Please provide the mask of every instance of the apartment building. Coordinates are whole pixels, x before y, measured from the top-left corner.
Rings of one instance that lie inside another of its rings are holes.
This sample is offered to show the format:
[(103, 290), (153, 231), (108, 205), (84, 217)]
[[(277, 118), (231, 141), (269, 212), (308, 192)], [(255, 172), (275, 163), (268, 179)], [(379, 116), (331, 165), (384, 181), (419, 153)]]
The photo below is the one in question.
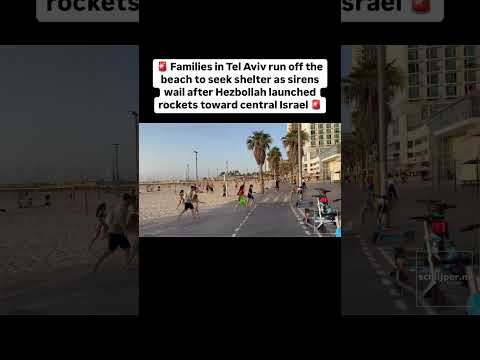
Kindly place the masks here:
[[(390, 104), (392, 112), (392, 120), (388, 127), (387, 149), (388, 169), (393, 170), (403, 169), (411, 173), (430, 172), (431, 160), (431, 149), (430, 138), (431, 122), (436, 120), (442, 112), (479, 88), (480, 72), (480, 46), (474, 45), (388, 45), (386, 49), (387, 63), (392, 62), (402, 70), (406, 77), (406, 85), (403, 90), (395, 93)], [(376, 58), (376, 46), (353, 46), (353, 66), (357, 64), (358, 57), (369, 58)], [(442, 154), (443, 158), (442, 166), (445, 173), (453, 157), (453, 149), (451, 144), (456, 141), (451, 140), (443, 144)]]
[[(337, 149), (338, 156), (330, 157), (333, 155), (328, 153), (328, 162), (335, 161), (340, 162), (340, 149), (339, 145), (341, 142), (341, 123), (301, 123), (301, 128), (309, 135), (309, 139), (303, 148), (304, 155), (302, 159), (302, 172), (311, 176), (330, 177), (325, 174), (330, 171), (325, 170), (332, 167), (332, 164), (327, 164), (322, 157), (326, 149), (333, 148)], [(288, 123), (287, 130), (290, 130), (294, 127), (298, 126), (298, 123)], [(339, 168), (339, 163), (337, 167)]]

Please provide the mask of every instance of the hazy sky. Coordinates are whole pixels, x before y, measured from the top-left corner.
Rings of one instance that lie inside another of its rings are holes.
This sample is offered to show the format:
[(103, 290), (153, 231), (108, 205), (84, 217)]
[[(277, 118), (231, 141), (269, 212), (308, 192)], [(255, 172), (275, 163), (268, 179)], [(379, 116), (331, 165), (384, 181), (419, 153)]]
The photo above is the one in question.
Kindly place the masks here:
[(273, 139), (273, 146), (277, 146), (282, 150), (282, 154), (286, 159), (286, 153), (280, 140), (287, 132), (287, 123), (275, 124), (271, 123), (225, 124), (205, 124), (200, 123), (192, 124), (179, 124), (140, 124), (140, 180), (155, 179), (185, 178), (186, 165), (190, 164), (190, 178), (195, 178), (195, 157), (193, 151), (198, 150), (198, 165), (199, 179), (207, 176), (210, 169), (210, 176), (215, 176), (218, 167), (219, 173), (225, 169), (226, 161), (229, 160), (229, 170), (250, 171), (259, 169), (251, 152), (247, 148), (245, 143), (254, 130), (263, 130), (271, 135)]
[(24, 183), (49, 180), (61, 181), (86, 177), (111, 179), (113, 151), (112, 143), (120, 143), (119, 172), (121, 177), (135, 178), (135, 133), (134, 122), (128, 114), (128, 110), (138, 110), (138, 49), (134, 46), (0, 46), (0, 127), (2, 176), (0, 183)]
[[(352, 59), (351, 46), (342, 46), (341, 55), (341, 67), (342, 77), (346, 76), (351, 70), (352, 63)], [(351, 124), (350, 107), (342, 104), (342, 132), (351, 132)]]

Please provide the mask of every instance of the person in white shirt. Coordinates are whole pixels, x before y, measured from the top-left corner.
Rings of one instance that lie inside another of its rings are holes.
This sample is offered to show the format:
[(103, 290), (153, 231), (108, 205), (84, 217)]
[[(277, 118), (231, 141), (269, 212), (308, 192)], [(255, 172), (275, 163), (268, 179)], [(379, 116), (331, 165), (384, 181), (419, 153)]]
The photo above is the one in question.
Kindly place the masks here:
[(132, 198), (129, 194), (125, 193), (122, 198), (120, 204), (113, 208), (108, 217), (108, 236), (109, 240), (108, 249), (98, 260), (94, 268), (94, 272), (96, 272), (103, 261), (115, 252), (118, 247), (119, 247), (125, 251), (125, 266), (128, 266), (130, 258), (130, 251), (131, 245), (127, 237), (127, 225), (129, 212), (129, 208), (132, 204)]

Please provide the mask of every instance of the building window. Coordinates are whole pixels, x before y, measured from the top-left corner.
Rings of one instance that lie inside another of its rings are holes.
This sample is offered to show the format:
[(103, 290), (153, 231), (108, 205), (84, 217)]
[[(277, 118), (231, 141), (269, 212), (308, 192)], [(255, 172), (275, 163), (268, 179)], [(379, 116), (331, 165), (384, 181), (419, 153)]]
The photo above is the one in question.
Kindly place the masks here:
[(408, 59), (409, 61), (413, 61), (418, 60), (418, 49), (414, 48), (408, 50)]
[(327, 145), (331, 145), (331, 140), (327, 140)]
[(456, 69), (456, 59), (449, 59), (445, 61), (445, 71), (455, 71)]
[(430, 74), (428, 75), (427, 76), (427, 80), (428, 84), (438, 84), (439, 82), (439, 74)]
[(419, 64), (417, 63), (409, 63), (408, 66), (408, 72), (411, 73), (418, 73), (419, 71)]
[(440, 68), (439, 61), (430, 61), (428, 62), (427, 63), (427, 72), (436, 72), (440, 71)]
[(446, 87), (446, 96), (449, 97), (456, 97), (457, 93), (457, 89), (456, 85), (451, 85)]
[(413, 153), (408, 153), (408, 158), (413, 158)]
[(437, 86), (432, 86), (427, 89), (427, 96), (430, 97), (438, 97), (439, 95), (439, 87)]
[(475, 57), (475, 46), (465, 46), (464, 49), (464, 53), (465, 57)]
[(470, 70), (465, 72), (465, 81), (466, 83), (471, 82), (476, 82), (476, 71)]
[(419, 75), (416, 73), (412, 74), (410, 74), (409, 77), (409, 84), (412, 85), (419, 85)]
[(448, 46), (446, 47), (445, 48), (445, 57), (449, 58), (452, 57), (456, 57), (456, 46)]
[(409, 98), (418, 98), (419, 96), (419, 87), (409, 87)]
[(445, 76), (446, 83), (452, 84), (456, 84), (457, 79), (456, 74), (456, 72), (448, 72), (450, 73), (446, 73)]
[(431, 48), (427, 48), (426, 57), (429, 59), (434, 59), (438, 58), (438, 49), (437, 47), (433, 47)]
[(477, 66), (476, 63), (476, 58), (474, 57), (468, 57), (470, 58), (466, 58), (464, 62), (465, 66), (465, 68), (473, 68)]
[(412, 148), (413, 146), (413, 141), (408, 141), (408, 148)]

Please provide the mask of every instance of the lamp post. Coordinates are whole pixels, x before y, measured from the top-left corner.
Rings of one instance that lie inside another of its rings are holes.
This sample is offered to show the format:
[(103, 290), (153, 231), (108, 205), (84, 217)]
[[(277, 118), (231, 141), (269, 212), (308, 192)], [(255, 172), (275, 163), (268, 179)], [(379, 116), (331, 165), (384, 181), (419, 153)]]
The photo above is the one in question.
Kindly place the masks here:
[(196, 173), (196, 181), (198, 184), (198, 151), (194, 150), (195, 156)]

